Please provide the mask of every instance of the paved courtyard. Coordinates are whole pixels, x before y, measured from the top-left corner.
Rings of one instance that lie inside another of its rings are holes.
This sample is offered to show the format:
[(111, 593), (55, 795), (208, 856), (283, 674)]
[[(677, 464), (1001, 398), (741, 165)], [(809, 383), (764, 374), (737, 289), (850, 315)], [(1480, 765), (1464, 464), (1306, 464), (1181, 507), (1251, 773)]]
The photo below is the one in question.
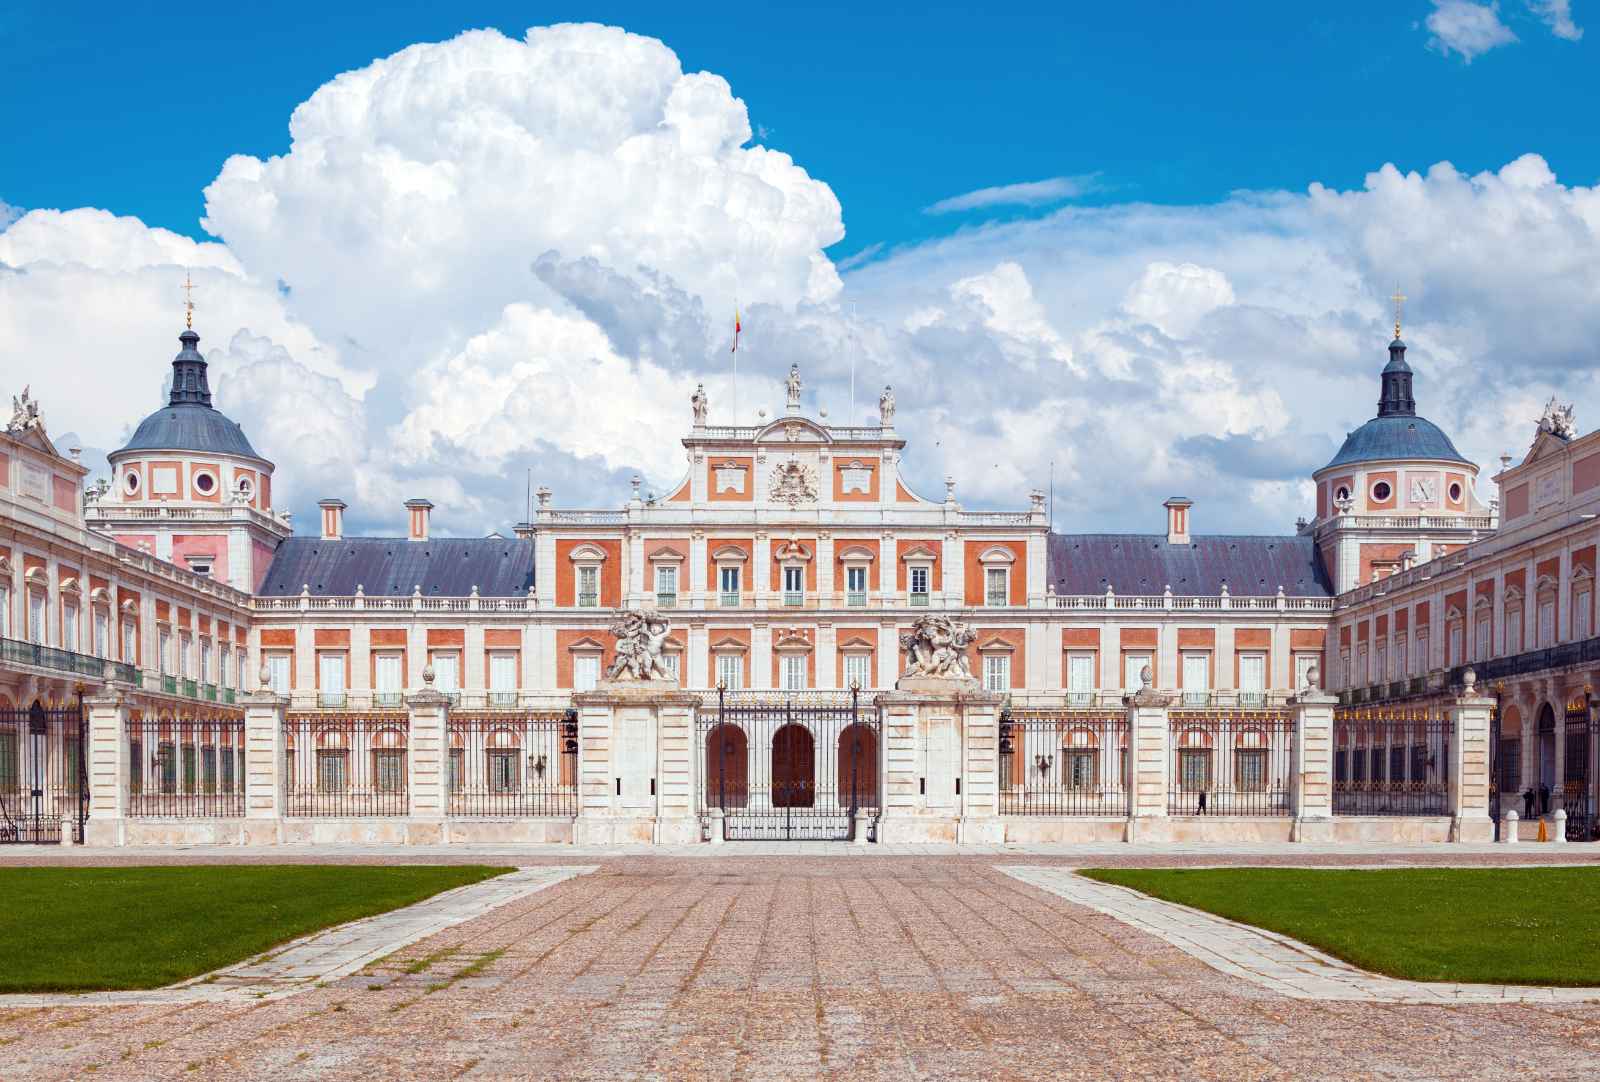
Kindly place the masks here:
[[(1085, 862), (1081, 852), (848, 857), (822, 853), (772, 857), (739, 849), (715, 856), (579, 855), (567, 848), (516, 862), (597, 866), (438, 932), (364, 969), (292, 996), (263, 1001), (29, 1008), (0, 1011), (0, 1078), (563, 1078), (1428, 1078), (1453, 1077), (1571, 1079), (1600, 1077), (1600, 1003), (1421, 1005), (1294, 998), (1218, 970), (1151, 934), (1001, 870)], [(1121, 848), (1092, 862), (1223, 863), (1294, 855), (1208, 853), (1179, 858)], [(1420, 858), (1344, 852), (1302, 854), (1299, 861), (1346, 864)], [(41, 855), (11, 852), (6, 860), (97, 861), (98, 854), (66, 851)], [(1430, 857), (1460, 862), (1504, 859), (1496, 854), (1434, 848)], [(1582, 847), (1517, 855), (1516, 859), (1593, 860)], [(346, 853), (352, 859), (395, 859), (404, 853)]]

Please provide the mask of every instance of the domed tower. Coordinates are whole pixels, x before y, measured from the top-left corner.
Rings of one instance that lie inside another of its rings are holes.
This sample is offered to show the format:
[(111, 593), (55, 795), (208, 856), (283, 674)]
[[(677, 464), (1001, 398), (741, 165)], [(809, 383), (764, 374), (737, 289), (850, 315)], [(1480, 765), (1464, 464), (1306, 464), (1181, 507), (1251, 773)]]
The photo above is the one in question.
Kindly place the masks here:
[(1490, 510), (1479, 502), (1473, 489), (1479, 468), (1464, 457), (1440, 428), (1417, 413), (1413, 389), (1414, 374), (1406, 359), (1398, 321), (1383, 372), (1376, 416), (1349, 434), (1335, 457), (1312, 476), (1317, 486), (1317, 517), (1310, 527), (1339, 593), (1413, 565), (1442, 556), (1494, 528)]
[(178, 338), (182, 347), (172, 362), (172, 384), (167, 404), (141, 421), (128, 443), (108, 456), (112, 474), (109, 488), (87, 506), (90, 528), (187, 570), (212, 577), (242, 591), (252, 592), (263, 578), (278, 543), (292, 531), (286, 517), (273, 512), (271, 482), (274, 465), (256, 452), (238, 424), (213, 407), (205, 359), (197, 349), (199, 338), (190, 325)]

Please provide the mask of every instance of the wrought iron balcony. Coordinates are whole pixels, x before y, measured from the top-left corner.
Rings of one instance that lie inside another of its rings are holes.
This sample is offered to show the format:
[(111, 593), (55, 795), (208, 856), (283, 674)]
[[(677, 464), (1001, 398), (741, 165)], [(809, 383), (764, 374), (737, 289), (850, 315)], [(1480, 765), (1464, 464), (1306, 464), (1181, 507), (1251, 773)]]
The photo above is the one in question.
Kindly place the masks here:
[(738, 591), (722, 591), (719, 596), (719, 607), (735, 608), (739, 606), (741, 596)]
[(347, 696), (345, 692), (319, 691), (317, 695), (318, 706), (322, 708), (343, 708), (347, 702)]
[(657, 608), (663, 609), (676, 608), (678, 596), (676, 592), (660, 592), (658, 591), (656, 595), (656, 604)]
[(1205, 707), (1211, 704), (1212, 696), (1210, 691), (1191, 691), (1187, 690), (1182, 692), (1181, 699), (1182, 705), (1188, 707)]
[(221, 691), (221, 701), (226, 704), (233, 705), (236, 700), (236, 693), (234, 689), (230, 688), (223, 688)]
[(514, 691), (501, 690), (488, 692), (488, 703), (490, 707), (499, 708), (512, 708), (518, 705), (518, 693)]
[(113, 679), (132, 683), (135, 671), (132, 666), (72, 651), (6, 638), (0, 640), (0, 661), (22, 664), (105, 680), (110, 665)]
[(372, 700), (374, 708), (401, 708), (404, 704), (404, 694), (399, 691), (378, 691), (373, 693)]
[(578, 607), (598, 607), (598, 594), (594, 592), (585, 592), (578, 595), (577, 601)]
[(849, 607), (865, 607), (867, 603), (867, 593), (864, 591), (847, 592), (846, 599), (846, 605)]
[(189, 698), (196, 698), (198, 695), (198, 685), (196, 680), (188, 678), (184, 678), (180, 680), (180, 694)]
[(1261, 707), (1266, 704), (1267, 696), (1264, 690), (1241, 690), (1238, 694), (1238, 702), (1241, 707)]
[(162, 674), (161, 679), (161, 689), (163, 693), (176, 695), (178, 692), (178, 684), (177, 677), (172, 675)]
[(1008, 599), (1007, 594), (1003, 591), (988, 591), (985, 596), (985, 607), (1005, 607), (1008, 603)]
[(1096, 702), (1096, 695), (1095, 691), (1075, 690), (1068, 690), (1067, 695), (1067, 701), (1069, 706), (1093, 706)]
[(804, 594), (800, 591), (786, 591), (783, 592), (783, 605), (786, 607), (802, 607), (804, 603)]
[(216, 685), (208, 683), (200, 684), (200, 696), (203, 700), (211, 702), (216, 702), (218, 697), (218, 689)]
[(908, 602), (911, 607), (928, 607), (930, 603), (930, 594), (926, 591), (911, 591), (908, 596)]

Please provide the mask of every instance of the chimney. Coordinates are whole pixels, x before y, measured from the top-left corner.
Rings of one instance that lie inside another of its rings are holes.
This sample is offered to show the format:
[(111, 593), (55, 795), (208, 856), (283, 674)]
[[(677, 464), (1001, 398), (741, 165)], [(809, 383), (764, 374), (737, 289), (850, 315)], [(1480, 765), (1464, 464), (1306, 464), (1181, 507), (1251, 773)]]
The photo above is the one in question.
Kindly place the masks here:
[(405, 506), (409, 513), (409, 539), (415, 541), (427, 541), (429, 536), (429, 518), (433, 504), (425, 499), (413, 499), (405, 502)]
[(322, 517), (321, 537), (325, 540), (337, 540), (342, 538), (342, 517), (347, 505), (343, 501), (329, 498), (319, 501)]
[(1190, 509), (1193, 505), (1193, 501), (1184, 497), (1171, 497), (1163, 505), (1167, 510), (1167, 540), (1170, 545), (1186, 545), (1191, 542), (1190, 529)]

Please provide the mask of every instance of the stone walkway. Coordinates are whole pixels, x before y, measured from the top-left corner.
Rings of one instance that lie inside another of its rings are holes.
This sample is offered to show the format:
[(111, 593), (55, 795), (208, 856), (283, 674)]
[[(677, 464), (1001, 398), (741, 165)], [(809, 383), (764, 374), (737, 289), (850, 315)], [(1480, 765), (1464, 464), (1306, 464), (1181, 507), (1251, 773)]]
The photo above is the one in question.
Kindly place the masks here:
[(367, 967), (289, 996), (264, 1000), (0, 1010), (0, 1079), (25, 1079), (480, 1079), (1279, 1079), (1600, 1078), (1600, 1005), (1551, 1002), (1423, 1004), (1293, 998), (1213, 968), (1157, 936), (1000, 871), (995, 864), (1045, 864), (1038, 858), (661, 857), (628, 854), (441, 931)]
[(1498, 1003), (1512, 1002), (1577, 1003), (1600, 1001), (1600, 988), (1569, 988), (1411, 981), (1370, 973), (1321, 952), (1298, 940), (1146, 895), (1132, 889), (1080, 877), (1065, 867), (1002, 867), (1000, 871), (1158, 937), (1222, 973), (1246, 980), (1281, 995), (1299, 999), (1439, 1004)]
[(0, 994), (0, 1010), (32, 1007), (169, 1005), (209, 1002), (249, 1003), (292, 995), (325, 982), (340, 979), (429, 936), (595, 868), (590, 866), (528, 868), (437, 894), (414, 905), (313, 933), (267, 954), (182, 983), (158, 989), (59, 994)]

